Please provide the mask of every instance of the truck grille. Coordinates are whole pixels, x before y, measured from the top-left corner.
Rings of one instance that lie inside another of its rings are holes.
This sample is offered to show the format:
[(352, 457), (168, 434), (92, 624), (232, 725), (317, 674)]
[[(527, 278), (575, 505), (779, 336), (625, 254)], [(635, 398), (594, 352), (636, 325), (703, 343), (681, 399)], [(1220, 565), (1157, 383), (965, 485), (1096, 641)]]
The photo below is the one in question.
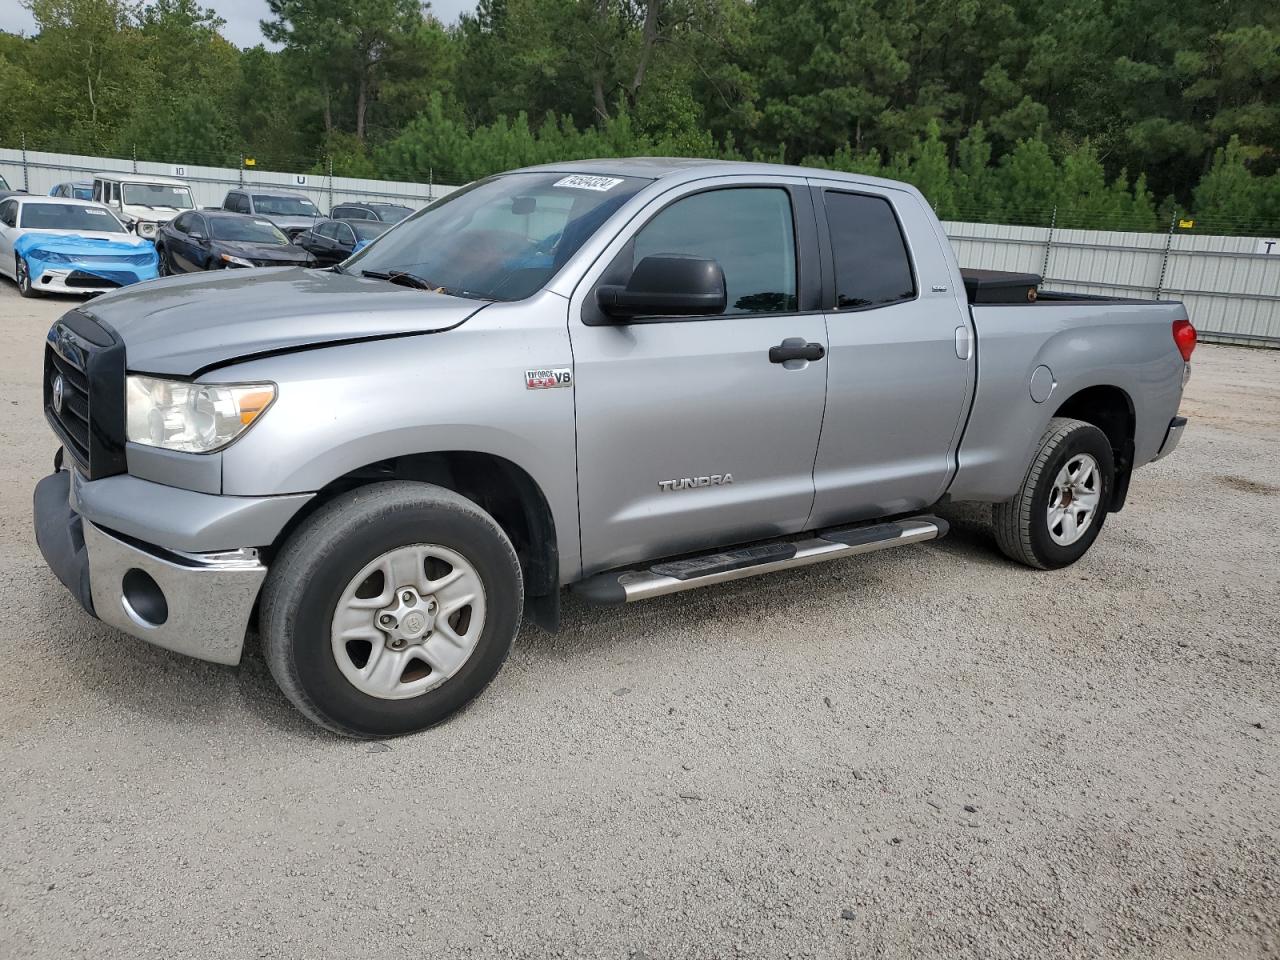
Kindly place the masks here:
[(125, 361), (123, 344), (109, 331), (79, 311), (70, 311), (50, 329), (46, 342), (43, 393), (46, 418), (69, 454), (88, 478), (93, 479), (124, 472)]

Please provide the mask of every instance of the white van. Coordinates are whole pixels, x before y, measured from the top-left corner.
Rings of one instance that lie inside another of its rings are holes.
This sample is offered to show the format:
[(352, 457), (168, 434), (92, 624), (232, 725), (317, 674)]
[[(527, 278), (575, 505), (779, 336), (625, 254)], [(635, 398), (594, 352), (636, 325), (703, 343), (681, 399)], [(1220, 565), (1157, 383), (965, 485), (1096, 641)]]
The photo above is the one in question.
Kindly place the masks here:
[(154, 241), (160, 224), (167, 222), (178, 214), (195, 206), (190, 187), (180, 179), (142, 174), (110, 173), (99, 173), (94, 175), (92, 199), (113, 208), (123, 221), (140, 236)]

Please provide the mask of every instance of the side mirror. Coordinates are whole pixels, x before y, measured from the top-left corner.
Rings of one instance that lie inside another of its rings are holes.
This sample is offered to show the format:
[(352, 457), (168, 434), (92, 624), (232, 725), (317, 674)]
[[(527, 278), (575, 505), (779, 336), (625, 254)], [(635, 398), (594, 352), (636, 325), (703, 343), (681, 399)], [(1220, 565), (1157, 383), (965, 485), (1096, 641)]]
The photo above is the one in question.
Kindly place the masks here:
[(603, 285), (597, 289), (597, 304), (607, 316), (620, 319), (641, 316), (669, 316), (714, 315), (722, 313), (726, 307), (727, 297), (723, 270), (715, 260), (676, 256), (648, 256), (635, 267), (626, 285)]

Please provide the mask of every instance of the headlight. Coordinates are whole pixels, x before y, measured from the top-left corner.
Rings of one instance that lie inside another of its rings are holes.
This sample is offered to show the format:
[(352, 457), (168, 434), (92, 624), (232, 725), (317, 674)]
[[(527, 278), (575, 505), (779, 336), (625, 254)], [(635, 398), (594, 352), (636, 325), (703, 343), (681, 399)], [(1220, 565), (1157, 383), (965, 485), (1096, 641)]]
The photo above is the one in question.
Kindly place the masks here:
[(127, 436), (130, 441), (178, 451), (205, 453), (220, 449), (233, 441), (261, 416), (275, 399), (276, 387), (270, 383), (225, 385), (196, 383), (130, 375), (127, 380)]
[(157, 224), (153, 222), (138, 220), (136, 224), (137, 233), (142, 236), (154, 236), (157, 228)]
[(252, 268), (256, 265), (250, 260), (226, 254), (221, 254), (220, 259), (229, 266), (244, 267)]

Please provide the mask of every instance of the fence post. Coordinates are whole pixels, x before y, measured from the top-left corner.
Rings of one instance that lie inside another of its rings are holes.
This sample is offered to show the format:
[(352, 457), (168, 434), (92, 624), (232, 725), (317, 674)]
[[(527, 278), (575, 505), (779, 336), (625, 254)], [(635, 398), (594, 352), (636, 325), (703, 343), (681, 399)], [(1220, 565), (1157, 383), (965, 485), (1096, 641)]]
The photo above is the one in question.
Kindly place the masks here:
[(22, 158), (23, 174), (23, 192), (29, 192), (29, 181), (28, 164), (25, 131), (23, 131), (21, 135)]
[(433, 202), (434, 198), (433, 190), (434, 186), (434, 176), (433, 167), (429, 167), (429, 180), (428, 199), (428, 203)]
[(137, 164), (136, 143), (132, 145), (132, 171), (135, 175), (138, 171)]
[(1164, 251), (1161, 264), (1160, 274), (1155, 293), (1154, 300), (1160, 300), (1163, 290), (1174, 232), (1179, 215), (1179, 209), (1175, 206), (1172, 213)]
[(1051, 221), (1047, 237), (1041, 274), (1042, 280), (1047, 280), (1049, 263), (1052, 246), (1056, 225), (1057, 204), (1052, 208)]
[(334, 205), (333, 192), (334, 194), (333, 173), (333, 161), (331, 153), (328, 157), (328, 171), (329, 181), (328, 185), (329, 203), (329, 208), (331, 212)]
[(244, 165), (245, 156), (242, 152), (240, 156), (238, 175), (240, 188), (244, 186), (244, 175), (245, 163)]

